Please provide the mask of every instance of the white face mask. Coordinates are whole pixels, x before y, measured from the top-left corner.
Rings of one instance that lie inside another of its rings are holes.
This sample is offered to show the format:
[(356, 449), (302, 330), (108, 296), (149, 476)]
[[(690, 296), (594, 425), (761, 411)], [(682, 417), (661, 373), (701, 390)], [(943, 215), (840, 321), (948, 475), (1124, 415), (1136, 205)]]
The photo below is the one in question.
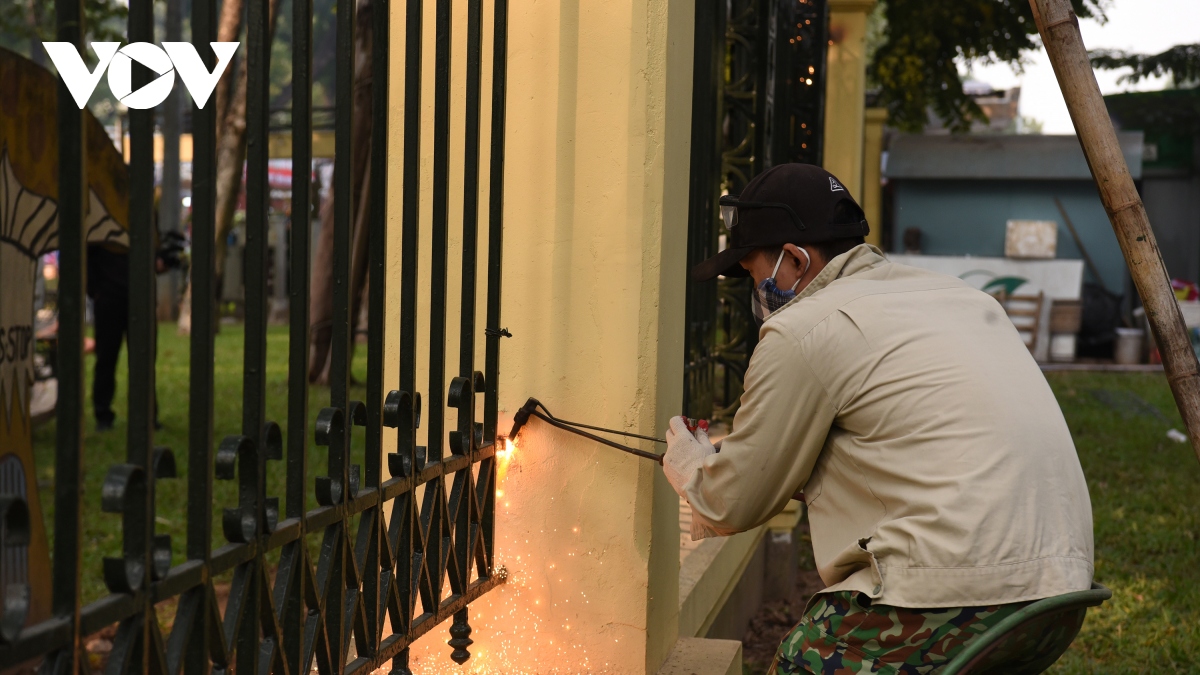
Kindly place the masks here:
[(787, 290), (782, 290), (776, 285), (775, 278), (786, 251), (781, 251), (771, 276), (760, 282), (752, 295), (752, 312), (757, 322), (761, 324), (767, 316), (781, 308), (796, 296), (795, 289), (811, 265), (811, 258), (805, 249), (797, 248), (806, 257), (806, 263), (799, 273), (797, 281)]

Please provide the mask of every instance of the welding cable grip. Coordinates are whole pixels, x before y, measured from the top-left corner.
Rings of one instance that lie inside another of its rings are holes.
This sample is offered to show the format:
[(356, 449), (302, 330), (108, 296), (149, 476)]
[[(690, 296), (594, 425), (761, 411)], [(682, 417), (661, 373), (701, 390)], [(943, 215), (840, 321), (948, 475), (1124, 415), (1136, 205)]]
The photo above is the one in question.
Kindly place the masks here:
[(539, 419), (557, 428), (589, 439), (607, 446), (662, 464), (663, 460), (661, 455), (630, 447), (584, 431), (584, 429), (625, 436), (658, 443), (667, 443), (663, 439), (563, 420), (556, 417), (536, 398), (530, 397), (514, 416), (514, 424), (508, 436), (510, 439), (515, 438), (521, 429), (531, 416)]

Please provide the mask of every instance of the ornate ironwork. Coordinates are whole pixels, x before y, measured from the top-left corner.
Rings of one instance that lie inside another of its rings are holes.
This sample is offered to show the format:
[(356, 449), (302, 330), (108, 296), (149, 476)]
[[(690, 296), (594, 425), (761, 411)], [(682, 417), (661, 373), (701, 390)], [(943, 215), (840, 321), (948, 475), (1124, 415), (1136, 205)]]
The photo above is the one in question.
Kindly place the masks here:
[[(449, 120), (452, 0), (435, 0), (435, 134), (431, 140), (434, 159), (428, 395), (428, 447), (417, 445), (423, 403), (415, 380), (421, 146), (423, 0), (405, 0), (404, 126), (400, 362), (400, 389), (383, 394), (383, 367), (387, 247), (386, 224), (389, 32), (390, 0), (370, 0), (372, 137), (370, 154), (368, 379), (366, 402), (349, 400), (351, 212), (357, 191), (351, 184), (352, 95), (337, 97), (334, 240), (334, 300), (330, 406), (319, 411), (315, 442), (328, 449), (328, 465), (313, 483), (317, 507), (307, 509), (310, 474), (307, 458), (310, 239), (309, 180), (295, 181), (289, 271), (291, 307), (287, 430), (266, 418), (267, 208), (269, 29), (268, 2), (247, 2), (248, 124), (245, 351), (242, 431), (215, 444), (213, 427), (215, 130), (214, 106), (193, 110), (194, 147), (191, 357), (186, 560), (173, 566), (171, 538), (155, 533), (155, 483), (177, 475), (174, 453), (154, 444), (154, 348), (153, 111), (131, 111), (130, 377), (128, 459), (110, 470), (101, 489), (103, 510), (122, 514), (123, 553), (102, 563), (109, 595), (84, 607), (80, 600), (83, 430), (84, 233), (83, 192), (83, 117), (62, 85), (59, 90), (61, 284), (52, 618), (22, 629), (30, 602), (27, 584), (7, 583), (0, 623), (0, 664), (13, 665), (43, 657), (42, 672), (64, 675), (86, 672), (81, 639), (117, 622), (107, 673), (244, 673), (366, 673), (390, 663), (392, 673), (407, 673), (409, 645), (451, 617), (451, 658), (462, 664), (470, 655), (469, 603), (506, 579), (494, 563), (497, 391), (500, 302), (507, 0), (494, 0), (490, 144), (485, 361), (482, 373), (475, 365), (481, 129), (482, 0), (467, 0), (463, 246), (459, 375), (445, 385), (449, 209)], [(293, 1), (293, 174), (306, 177), (311, 165), (312, 0)], [(29, 542), (29, 512), (21, 496), (0, 494), (0, 561)], [(356, 0), (337, 1), (338, 83), (354, 82), (355, 12), (368, 13)], [(220, 527), (228, 544), (212, 550), (213, 475), (237, 483), (238, 504), (224, 509)], [(82, 45), (82, 0), (58, 1), (58, 40)], [(216, 0), (193, 0), (192, 33), (197, 45), (216, 40)], [(128, 40), (153, 42), (152, 0), (130, 0)], [(286, 501), (266, 493), (269, 460), (286, 463)], [(162, 634), (155, 605), (175, 597), (179, 601), (170, 633)], [(232, 584), (224, 613), (218, 607), (213, 579), (232, 571)], [(386, 456), (382, 457), (383, 433), (396, 433), (397, 451)], [(309, 534), (322, 538), (315, 560), (307, 547)], [(149, 72), (137, 67), (134, 87), (149, 82)], [(365, 427), (365, 442), (356, 447), (352, 427)], [(479, 395), (483, 396), (483, 424), (474, 420)], [(447, 407), (456, 414), (452, 431), (445, 428)], [(210, 71), (216, 63), (210, 52), (202, 57)]]
[[(690, 266), (718, 252), (728, 234), (718, 216), (717, 199), (723, 193), (738, 193), (757, 173), (784, 161), (820, 164), (823, 121), (825, 58), (829, 25), (824, 0), (722, 0), (697, 3), (696, 13), (688, 257)], [(730, 421), (742, 391), (741, 381), (758, 336), (748, 302), (750, 284), (746, 279), (724, 278), (716, 282), (688, 286), (684, 409), (686, 415)]]

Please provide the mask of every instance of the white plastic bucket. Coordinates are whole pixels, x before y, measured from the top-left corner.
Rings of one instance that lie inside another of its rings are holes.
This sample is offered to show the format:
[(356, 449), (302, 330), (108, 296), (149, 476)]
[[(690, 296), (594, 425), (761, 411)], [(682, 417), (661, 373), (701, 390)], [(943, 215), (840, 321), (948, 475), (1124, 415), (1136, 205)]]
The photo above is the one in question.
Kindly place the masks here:
[(1116, 332), (1116, 338), (1114, 350), (1114, 359), (1117, 364), (1127, 365), (1140, 363), (1143, 349), (1144, 331), (1138, 328), (1129, 328), (1117, 327)]

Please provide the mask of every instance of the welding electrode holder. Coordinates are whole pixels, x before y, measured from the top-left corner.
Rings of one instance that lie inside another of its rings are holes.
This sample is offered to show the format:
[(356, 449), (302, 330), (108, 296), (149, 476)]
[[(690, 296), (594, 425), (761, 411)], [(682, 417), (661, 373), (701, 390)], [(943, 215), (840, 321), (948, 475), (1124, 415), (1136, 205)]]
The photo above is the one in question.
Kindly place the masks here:
[[(663, 464), (663, 456), (626, 446), (586, 432), (581, 429), (587, 429), (626, 436), (665, 444), (666, 440), (626, 432), (566, 421), (554, 417), (537, 398), (530, 397), (514, 416), (514, 423), (508, 435), (508, 439), (514, 439), (532, 415), (558, 428), (581, 436), (616, 449)], [(803, 486), (793, 494), (792, 498), (803, 503), (805, 499)]]
[(666, 440), (618, 430), (614, 430), (558, 419), (536, 398), (530, 397), (514, 416), (514, 423), (508, 435), (510, 439), (515, 438), (521, 429), (528, 421), (531, 415), (559, 429), (570, 432), (616, 449), (662, 464), (662, 455), (656, 454), (627, 446), (583, 431), (585, 429), (625, 436), (665, 444)]

